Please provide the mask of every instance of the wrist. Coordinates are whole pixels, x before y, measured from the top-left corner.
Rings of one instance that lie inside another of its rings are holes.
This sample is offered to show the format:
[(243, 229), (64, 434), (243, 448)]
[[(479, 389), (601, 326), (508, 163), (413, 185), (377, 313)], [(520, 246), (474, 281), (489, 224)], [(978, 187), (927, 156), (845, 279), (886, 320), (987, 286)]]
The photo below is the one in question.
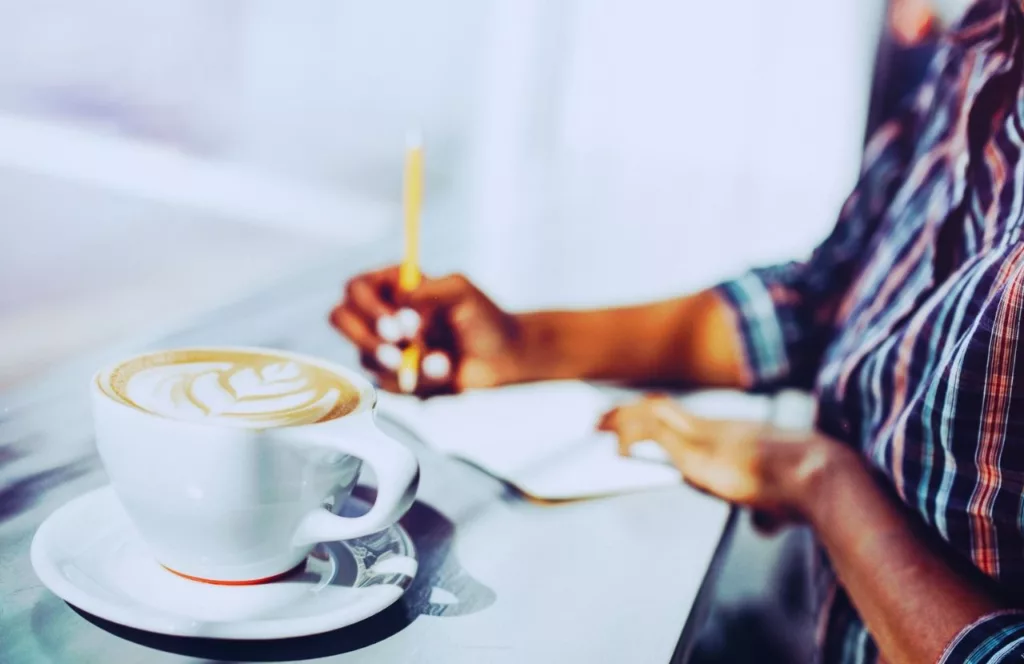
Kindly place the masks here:
[(837, 491), (850, 476), (856, 474), (867, 474), (867, 470), (861, 458), (854, 450), (839, 442), (816, 432), (811, 434), (803, 449), (791, 469), (787, 484), (791, 489), (791, 506), (802, 518), (813, 526), (824, 518), (828, 518), (824, 514), (831, 503), (830, 496)]
[(536, 312), (513, 315), (516, 332), (516, 340), (514, 344), (514, 382), (529, 382), (562, 379), (580, 379), (588, 377), (586, 370), (579, 365), (576, 349), (568, 339), (571, 335), (558, 312)]

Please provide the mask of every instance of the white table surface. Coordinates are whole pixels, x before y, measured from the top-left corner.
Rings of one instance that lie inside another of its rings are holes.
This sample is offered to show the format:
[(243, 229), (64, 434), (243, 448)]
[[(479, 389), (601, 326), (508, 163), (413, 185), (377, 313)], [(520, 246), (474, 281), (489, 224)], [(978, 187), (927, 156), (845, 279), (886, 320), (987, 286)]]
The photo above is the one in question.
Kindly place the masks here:
[[(343, 277), (374, 262), (368, 254), (345, 265), (321, 267), (210, 314), (179, 331), (119, 345), (66, 364), (38, 382), (0, 396), (0, 662), (15, 664), (42, 662), (86, 664), (228, 660), (367, 662), (668, 662), (673, 657), (719, 543), (730, 522), (729, 506), (684, 487), (560, 505), (540, 505), (526, 501), (500, 482), (468, 465), (441, 457), (386, 421), (381, 425), (411, 446), (421, 458), (422, 481), (417, 503), (403, 521), (420, 553), (420, 571), (412, 588), (393, 608), (360, 624), (319, 637), (263, 643), (200, 642), (135, 633), (126, 635), (154, 647), (143, 646), (93, 625), (44, 588), (32, 572), (28, 554), (31, 537), (44, 518), (67, 500), (107, 482), (95, 452), (85, 386), (93, 370), (101, 364), (150, 347), (207, 344), (261, 345), (312, 353), (354, 366), (356, 354), (326, 324), (326, 313), (339, 295)], [(696, 631), (691, 621), (686, 639)]]

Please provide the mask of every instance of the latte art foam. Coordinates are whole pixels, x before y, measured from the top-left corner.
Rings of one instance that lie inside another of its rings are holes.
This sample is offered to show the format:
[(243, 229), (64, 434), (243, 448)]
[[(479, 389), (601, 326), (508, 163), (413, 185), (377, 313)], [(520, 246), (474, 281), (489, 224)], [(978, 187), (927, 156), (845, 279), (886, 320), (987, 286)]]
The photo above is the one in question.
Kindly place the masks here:
[(112, 371), (100, 385), (110, 396), (126, 404), (153, 414), (176, 420), (199, 421), (249, 428), (264, 428), (316, 423), (340, 417), (354, 410), (359, 403), (359, 391), (338, 375), (324, 368), (290, 358), (250, 351), (220, 351), (212, 349), (164, 352), (130, 360)]

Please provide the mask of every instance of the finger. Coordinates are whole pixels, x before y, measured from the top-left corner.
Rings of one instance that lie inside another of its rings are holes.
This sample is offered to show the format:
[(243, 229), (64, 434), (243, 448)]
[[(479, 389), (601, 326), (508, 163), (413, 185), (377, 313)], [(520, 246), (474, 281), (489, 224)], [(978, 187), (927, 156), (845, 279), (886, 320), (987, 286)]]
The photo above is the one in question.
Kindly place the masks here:
[(374, 352), (365, 352), (360, 355), (360, 361), (363, 368), (372, 375), (373, 381), (379, 388), (388, 392), (399, 393), (399, 389), (396, 374), (382, 365)]
[(380, 344), (376, 350), (374, 356), (380, 366), (389, 372), (397, 372), (401, 366), (402, 360), (402, 352), (397, 346), (390, 344)]
[(403, 337), (400, 326), (395, 316), (384, 316), (376, 319), (376, 333), (384, 340), (393, 343), (400, 341)]
[(381, 318), (395, 315), (395, 306), (383, 298), (379, 287), (379, 283), (366, 278), (359, 278), (349, 282), (346, 292), (346, 301), (353, 308), (369, 320), (375, 321)]
[(634, 446), (643, 441), (650, 440), (637, 435), (633, 432), (619, 432), (617, 440), (618, 446), (618, 454), (624, 457), (628, 457), (632, 456), (632, 451)]
[(638, 419), (638, 413), (635, 404), (623, 404), (617, 406), (603, 414), (600, 419), (598, 425), (599, 430), (617, 432), (629, 423)]
[(342, 305), (332, 311), (330, 319), (332, 325), (351, 341), (359, 350), (372, 353), (376, 351), (377, 347), (382, 345), (383, 341), (369, 326), (366, 320), (346, 306)]
[(618, 453), (623, 456), (630, 456), (632, 447), (635, 443), (652, 438), (649, 425), (650, 419), (645, 417), (642, 410), (634, 404), (620, 407), (606, 413), (599, 424), (599, 430), (609, 431), (617, 435)]
[[(353, 290), (368, 289), (370, 297), (382, 303), (393, 310), (395, 306), (394, 299), (398, 283), (398, 266), (391, 266), (381, 269), (360, 274), (347, 281), (344, 287), (344, 301), (349, 302), (362, 295), (358, 292), (353, 296)], [(367, 311), (368, 316), (371, 311)], [(367, 294), (363, 291), (363, 295)]]
[(444, 394), (451, 394), (455, 392), (453, 364), (449, 356), (444, 350), (426, 348), (421, 359), (418, 379), (415, 393), (422, 398), (427, 398)]
[(396, 319), (396, 312), (394, 306), (385, 300), (381, 292), (379, 283), (371, 277), (364, 276), (353, 280), (346, 286), (346, 296), (343, 306), (366, 320), (368, 326), (374, 327), (377, 335), (384, 340), (393, 343), (399, 341), (402, 337), (400, 327)]
[(443, 381), (447, 381), (451, 379), (452, 371), (452, 365), (450, 359), (447, 354), (442, 351), (431, 351), (425, 354), (422, 363), (422, 370), (423, 376), (429, 380)]
[(641, 400), (620, 406), (614, 411), (614, 417), (610, 419), (609, 424), (622, 431), (629, 431), (634, 432), (639, 436), (646, 437), (652, 435), (654, 428), (658, 422), (657, 418), (653, 416), (650, 404), (646, 399)]
[(661, 448), (662, 455), (658, 455), (652, 451), (648, 450), (641, 454), (639, 449), (636, 450), (638, 456), (658, 461), (671, 463), (685, 478), (693, 474), (694, 467), (700, 463), (701, 451), (695, 448), (689, 441), (689, 437), (686, 433), (676, 430), (660, 421), (655, 421), (648, 424), (644, 437), (630, 445), (629, 454), (634, 455), (634, 448), (639, 442), (654, 443)]
[(455, 393), (463, 391), (467, 388), (487, 386), (478, 376), (474, 376), (476, 362), (471, 360), (464, 364), (461, 349), (461, 342), (451, 326), (445, 308), (435, 308), (427, 314), (420, 326), (416, 340), (424, 350), (421, 362), (421, 369), (431, 390), (442, 389), (443, 393)]
[(399, 265), (390, 265), (386, 267), (366, 272), (356, 278), (356, 279), (368, 282), (380, 293), (384, 300), (393, 303), (393, 297), (398, 284), (399, 274), (400, 269)]
[(651, 413), (665, 425), (678, 431), (682, 432), (695, 433), (699, 425), (699, 419), (673, 400), (665, 398), (650, 399)]
[(422, 323), (422, 319), (419, 313), (413, 309), (409, 308), (402, 308), (395, 313), (394, 318), (399, 332), (402, 338), (409, 339), (415, 339), (420, 333)]
[(642, 443), (658, 445), (667, 452), (674, 443), (674, 433), (659, 425), (656, 421), (652, 420), (643, 413), (638, 416), (628, 417), (621, 417), (617, 427), (619, 435), (619, 453), (624, 456), (633, 456), (635, 447)]
[[(401, 309), (394, 319), (401, 330), (414, 330), (414, 334), (408, 338), (410, 342), (417, 344), (423, 348), (444, 351), (454, 363), (458, 364), (455, 354), (457, 347), (457, 340), (451, 328), (445, 310), (426, 308), (420, 312), (410, 309)], [(410, 313), (401, 313), (406, 310)]]
[(600, 431), (604, 431), (613, 432), (616, 427), (616, 420), (618, 416), (619, 408), (617, 407), (608, 411), (601, 415), (595, 428)]
[(457, 366), (454, 377), (453, 386), (456, 392), (461, 392), (473, 388), (491, 388), (500, 385), (500, 378), (492, 362), (472, 358), (459, 362), (454, 362)]
[(718, 429), (712, 426), (712, 421), (696, 416), (673, 400), (660, 400), (651, 405), (651, 414), (660, 424), (669, 428), (681, 435), (691, 446), (708, 445), (717, 442)]

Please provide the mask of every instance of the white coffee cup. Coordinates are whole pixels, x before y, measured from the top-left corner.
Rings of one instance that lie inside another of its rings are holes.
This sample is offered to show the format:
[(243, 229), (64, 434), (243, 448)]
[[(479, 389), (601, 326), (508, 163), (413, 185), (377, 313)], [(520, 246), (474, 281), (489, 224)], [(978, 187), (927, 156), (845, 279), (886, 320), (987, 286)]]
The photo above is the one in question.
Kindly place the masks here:
[[(91, 386), (98, 451), (117, 495), (159, 564), (184, 577), (217, 583), (240, 584), (266, 581), (299, 566), (317, 542), (351, 539), (386, 529), (401, 517), (414, 500), (419, 474), (416, 456), (404, 446), (380, 432), (373, 421), (377, 393), (367, 381), (354, 372), (319, 359), (276, 350), (226, 347), (167, 350), (131, 358), (97, 373)], [(378, 481), (374, 506), (364, 515), (350, 519), (335, 514), (355, 486), (363, 460), (371, 465)], [(263, 413), (261, 402), (280, 409)], [(302, 409), (287, 410), (303, 398)]]

